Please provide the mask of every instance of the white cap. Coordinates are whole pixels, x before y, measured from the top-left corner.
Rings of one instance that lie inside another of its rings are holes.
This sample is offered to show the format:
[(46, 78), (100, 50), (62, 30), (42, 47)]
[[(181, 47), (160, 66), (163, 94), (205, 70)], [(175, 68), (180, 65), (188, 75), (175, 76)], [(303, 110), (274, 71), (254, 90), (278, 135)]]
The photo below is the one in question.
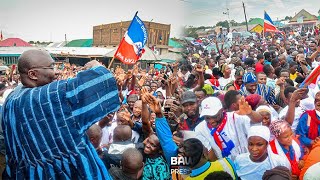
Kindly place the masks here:
[(209, 97), (205, 99), (204, 99), (201, 104), (201, 109), (202, 109), (200, 117), (207, 116), (215, 116), (218, 112), (220, 110), (223, 108), (221, 101), (216, 97)]
[(248, 133), (248, 139), (253, 136), (257, 136), (262, 138), (266, 140), (268, 143), (270, 139), (270, 131), (268, 127), (260, 125), (256, 126), (251, 126)]

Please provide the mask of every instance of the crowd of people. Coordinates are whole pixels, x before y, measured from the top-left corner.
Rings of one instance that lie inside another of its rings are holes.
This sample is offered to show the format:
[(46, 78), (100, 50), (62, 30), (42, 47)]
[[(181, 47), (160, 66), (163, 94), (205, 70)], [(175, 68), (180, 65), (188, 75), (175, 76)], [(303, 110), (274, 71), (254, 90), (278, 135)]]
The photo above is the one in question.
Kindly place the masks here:
[[(91, 61), (82, 67), (66, 63), (56, 64), (48, 53), (40, 50), (27, 50), (20, 56), (17, 67), (19, 75), (15, 75), (9, 81), (2, 77), (2, 112), (0, 137), (2, 150), (1, 161), (5, 161), (5, 168), (2, 175), (3, 179), (117, 179), (122, 180), (145, 179), (277, 179), (306, 179), (319, 178), (320, 154), (320, 81), (313, 86), (305, 86), (304, 81), (313, 69), (319, 67), (320, 55), (319, 35), (315, 31), (304, 35), (286, 34), (274, 34), (270, 37), (264, 37), (243, 39), (227, 48), (219, 47), (217, 39), (207, 38), (200, 40), (207, 43), (186, 43), (185, 59), (157, 70), (152, 66), (141, 70), (138, 63), (127, 71), (120, 67), (110, 70), (97, 61)], [(217, 44), (218, 49), (206, 50), (209, 43)], [(186, 161), (173, 165), (173, 159)]]

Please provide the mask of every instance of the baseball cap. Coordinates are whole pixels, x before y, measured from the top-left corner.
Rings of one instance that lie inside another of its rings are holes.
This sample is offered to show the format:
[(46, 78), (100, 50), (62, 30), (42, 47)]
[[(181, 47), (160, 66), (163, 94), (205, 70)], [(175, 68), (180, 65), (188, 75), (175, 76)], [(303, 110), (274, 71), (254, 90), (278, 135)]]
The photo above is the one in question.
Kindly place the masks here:
[(212, 116), (216, 115), (219, 111), (220, 110), (223, 108), (221, 101), (216, 97), (209, 97), (205, 99), (204, 99), (201, 104), (201, 109), (202, 109), (200, 117), (207, 116)]
[(191, 91), (187, 91), (183, 93), (181, 99), (181, 104), (183, 104), (189, 102), (194, 102), (194, 104), (197, 100), (197, 98), (194, 92)]

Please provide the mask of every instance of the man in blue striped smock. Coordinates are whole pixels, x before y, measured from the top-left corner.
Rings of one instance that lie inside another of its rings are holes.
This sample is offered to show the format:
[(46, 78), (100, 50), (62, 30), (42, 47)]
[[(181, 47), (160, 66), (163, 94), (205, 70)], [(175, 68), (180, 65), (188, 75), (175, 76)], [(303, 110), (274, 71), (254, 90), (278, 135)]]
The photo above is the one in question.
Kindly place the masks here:
[(39, 50), (30, 50), (23, 53), (19, 58), (18, 64), (22, 85), (18, 86), (9, 96), (3, 108), (2, 123), (4, 133), (6, 149), (6, 169), (3, 176), (7, 179), (111, 179), (103, 163), (98, 156), (94, 148), (88, 139), (85, 133), (88, 128), (108, 114), (116, 111), (119, 107), (119, 101), (116, 81), (110, 72), (96, 61), (92, 61), (86, 64), (85, 71), (80, 72), (75, 78), (64, 80), (54, 81), (56, 75), (53, 64), (54, 62), (51, 57), (47, 52)]

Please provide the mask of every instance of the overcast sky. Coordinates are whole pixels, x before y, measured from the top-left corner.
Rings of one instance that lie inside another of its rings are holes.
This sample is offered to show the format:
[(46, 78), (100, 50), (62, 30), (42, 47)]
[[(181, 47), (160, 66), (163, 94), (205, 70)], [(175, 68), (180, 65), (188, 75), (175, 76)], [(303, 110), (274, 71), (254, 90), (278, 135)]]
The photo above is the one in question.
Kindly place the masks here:
[[(230, 18), (240, 22), (244, 21), (242, 2), (238, 0), (89, 0), (5, 0), (1, 0), (0, 13), (0, 29), (3, 32), (4, 38), (13, 37), (18, 37), (28, 41), (32, 40), (37, 41), (64, 41), (64, 34), (67, 34), (67, 40), (86, 38), (92, 38), (93, 26), (103, 24), (122, 21), (131, 20), (135, 12), (139, 11), (139, 17), (143, 20), (150, 21), (151, 19), (155, 22), (171, 24), (171, 37), (181, 37), (181, 28), (186, 25), (201, 26), (210, 26), (214, 25), (219, 21), (228, 19), (227, 15), (223, 15), (227, 7), (229, 8)], [(293, 16), (303, 8), (316, 15), (320, 7), (319, 0), (244, 0), (246, 8), (248, 19), (255, 17), (263, 18), (263, 11), (266, 10), (273, 20), (284, 18), (286, 15)]]
[(13, 37), (18, 37), (28, 41), (32, 40), (49, 41), (64, 41), (64, 34), (67, 34), (68, 41), (75, 39), (86, 38), (92, 38), (93, 26), (103, 24), (122, 21), (132, 20), (136, 11), (139, 11), (138, 15), (142, 20), (149, 21), (153, 19), (153, 22), (157, 22), (167, 24), (171, 24), (171, 37), (181, 36), (180, 29), (186, 24), (184, 20), (186, 17), (185, 13), (186, 7), (186, 3), (179, 0), (1, 0), (0, 11), (0, 28), (3, 32), (4, 38)]
[[(229, 12), (230, 20), (234, 19), (234, 20), (238, 22), (242, 22), (245, 20), (244, 15), (243, 8), (241, 0), (184, 0), (188, 2), (187, 4), (189, 11), (187, 21), (188, 25), (200, 26), (202, 25), (207, 26), (211, 26), (215, 25), (218, 21), (222, 21), (228, 19), (228, 16), (223, 14), (223, 12), (227, 12), (226, 8), (229, 8)], [(313, 14), (318, 16), (318, 11), (320, 8), (320, 0), (243, 0), (246, 8), (247, 19), (258, 17), (263, 19), (263, 14), (264, 10), (268, 13), (273, 20), (281, 19), (287, 16), (292, 16), (292, 17), (302, 9), (304, 9)]]

